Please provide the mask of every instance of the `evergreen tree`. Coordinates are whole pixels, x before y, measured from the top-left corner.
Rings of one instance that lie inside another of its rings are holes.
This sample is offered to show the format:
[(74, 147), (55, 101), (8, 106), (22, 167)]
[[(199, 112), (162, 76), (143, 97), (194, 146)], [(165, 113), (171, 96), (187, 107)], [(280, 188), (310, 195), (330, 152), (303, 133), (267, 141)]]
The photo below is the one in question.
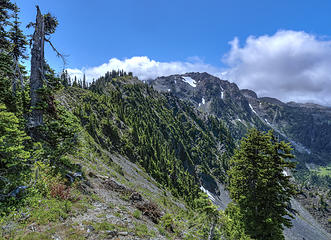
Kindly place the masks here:
[(21, 57), (26, 59), (27, 57), (25, 54), (27, 43), (26, 37), (23, 33), (23, 32), (20, 28), (20, 24), (21, 22), (19, 20), (18, 14), (20, 11), (20, 10), (17, 5), (15, 5), (15, 9), (13, 10), (14, 14), (14, 20), (12, 24), (12, 26), (9, 32), (9, 36), (12, 42), (13, 46), (12, 53), (14, 57), (14, 58), (18, 59)]
[(24, 150), (24, 146), (23, 144), (28, 138), (25, 133), (25, 132), (20, 129), (19, 123), (19, 119), (12, 113), (7, 110), (4, 104), (0, 104), (0, 195), (4, 196), (11, 190), (21, 184), (23, 184), (24, 174), (29, 168), (27, 161), (30, 155), (28, 151)]
[[(291, 222), (289, 217), (294, 217), (289, 213), (290, 207), (290, 200), (295, 194), (295, 187), (291, 182), (290, 177), (284, 173), (284, 169), (292, 169), (296, 164), (287, 160), (295, 157), (291, 154), (291, 146), (283, 141), (279, 142), (272, 131), (265, 133), (260, 132), (255, 129), (251, 129), (246, 138), (242, 139), (240, 148), (231, 159), (230, 164), (231, 169), (229, 171), (230, 182), (229, 191), (234, 203), (228, 210), (229, 214), (236, 212), (235, 218), (239, 217), (244, 226), (246, 233), (255, 239), (272, 240), (284, 239), (283, 232), (284, 226), (291, 227)], [(233, 208), (238, 208), (239, 213), (233, 210)]]
[(63, 70), (60, 77), (62, 84), (64, 87), (68, 87), (69, 85), (69, 78), (67, 70)]
[(82, 80), (80, 78), (78, 81), (78, 87), (81, 88), (82, 88)]
[(115, 78), (117, 75), (116, 71), (114, 70), (112, 70), (111, 75), (112, 78)]
[(7, 107), (11, 109), (15, 108), (13, 105), (14, 99), (11, 93), (11, 81), (14, 75), (12, 67), (13, 65), (13, 60), (9, 53), (10, 51), (11, 45), (8, 32), (8, 28), (10, 24), (11, 13), (15, 7), (9, 0), (0, 0), (0, 103), (5, 103)]
[(86, 89), (87, 89), (86, 80), (86, 76), (84, 72), (83, 79), (83, 88)]
[(75, 75), (74, 80), (72, 86), (74, 87), (78, 87), (77, 77)]
[(0, 103), (5, 103), (7, 107), (11, 110), (15, 109), (15, 100), (12, 94), (11, 93), (11, 82), (14, 76), (14, 74), (12, 70), (13, 62), (11, 56), (3, 52), (0, 52)]
[(16, 4), (15, 7), (13, 11), (14, 13), (14, 20), (12, 24), (12, 26), (9, 32), (9, 36), (12, 44), (11, 51), (12, 57), (13, 55), (15, 78), (14, 76), (12, 86), (12, 90), (15, 95), (16, 91), (16, 78), (20, 79), (22, 90), (24, 86), (23, 77), (20, 69), (19, 62), (20, 58), (27, 59), (27, 57), (25, 54), (27, 43), (26, 37), (23, 33), (23, 32), (20, 28), (20, 24), (18, 15), (19, 11), (19, 9)]
[(10, 21), (11, 16), (10, 12), (14, 10), (15, 9), (15, 5), (10, 2), (10, 0), (0, 0), (0, 46), (1, 52), (6, 49), (8, 50), (10, 46), (10, 42), (8, 38), (8, 31), (6, 31), (6, 28), (10, 25)]

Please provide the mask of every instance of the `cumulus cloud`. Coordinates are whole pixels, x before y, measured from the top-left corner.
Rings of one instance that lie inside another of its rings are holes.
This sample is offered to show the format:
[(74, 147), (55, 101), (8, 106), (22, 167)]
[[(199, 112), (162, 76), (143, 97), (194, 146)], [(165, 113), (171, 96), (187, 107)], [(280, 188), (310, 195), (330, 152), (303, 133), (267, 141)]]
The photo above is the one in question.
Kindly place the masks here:
[(226, 66), (225, 68), (216, 67), (206, 63), (197, 56), (187, 58), (187, 61), (164, 62), (156, 61), (145, 56), (137, 56), (125, 59), (112, 58), (108, 62), (99, 66), (80, 69), (67, 69), (70, 75), (81, 78), (85, 72), (87, 80), (97, 79), (108, 71), (122, 69), (127, 72), (131, 72), (142, 80), (153, 79), (159, 76), (164, 76), (189, 72), (206, 72), (234, 82), (238, 84), (240, 88), (247, 88), (256, 91), (260, 97), (265, 96), (274, 97), (286, 102), (290, 101), (305, 102), (312, 102), (321, 104), (331, 106), (331, 41), (323, 39), (308, 33), (295, 31), (279, 31), (273, 35), (267, 35), (256, 37), (252, 36), (248, 37), (242, 46), (237, 38), (230, 42), (231, 48), (228, 53), (224, 55), (222, 59)]
[(79, 69), (67, 69), (67, 70), (71, 77), (76, 76), (78, 78), (82, 78), (84, 72), (86, 74), (86, 78), (90, 81), (94, 78), (97, 78), (103, 75), (108, 71), (122, 69), (127, 72), (131, 72), (141, 80), (153, 79), (160, 76), (166, 76), (174, 74), (178, 74), (195, 71), (196, 72), (207, 72), (215, 74), (219, 71), (217, 68), (205, 63), (200, 59), (196, 57), (189, 58), (186, 62), (161, 62), (153, 60), (145, 56), (134, 56), (136, 57), (129, 58), (122, 60), (115, 58), (110, 59), (109, 62), (96, 67), (87, 68)]
[(290, 31), (279, 31), (271, 36), (267, 35), (258, 37), (251, 36), (247, 38), (245, 44), (241, 47), (237, 38), (230, 42), (231, 50), (224, 56), (223, 61), (230, 67), (227, 71), (226, 77), (238, 84), (240, 88), (248, 88), (256, 91), (259, 96), (267, 96), (279, 98), (284, 101), (313, 102), (331, 106), (331, 41), (320, 39), (313, 35), (304, 32)]

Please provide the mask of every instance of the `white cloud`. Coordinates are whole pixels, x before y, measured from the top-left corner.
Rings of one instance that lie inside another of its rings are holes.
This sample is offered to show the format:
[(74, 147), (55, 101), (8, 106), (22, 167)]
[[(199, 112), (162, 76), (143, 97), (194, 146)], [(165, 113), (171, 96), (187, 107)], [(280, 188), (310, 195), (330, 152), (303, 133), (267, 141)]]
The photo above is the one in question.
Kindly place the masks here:
[(96, 79), (104, 74), (108, 71), (122, 69), (127, 72), (131, 72), (141, 80), (153, 79), (159, 76), (166, 76), (174, 74), (179, 74), (189, 72), (207, 72), (215, 74), (219, 71), (216, 67), (203, 63), (199, 58), (195, 57), (184, 62), (161, 62), (152, 60), (145, 56), (138, 56), (134, 57), (121, 60), (114, 58), (110, 59), (109, 62), (96, 67), (79, 69), (67, 69), (71, 77), (76, 76), (81, 79), (84, 72), (86, 74), (86, 78), (90, 81), (94, 78)]
[(228, 54), (224, 56), (223, 60), (229, 67), (225, 76), (238, 84), (240, 88), (248, 88), (256, 91), (259, 96), (266, 96), (275, 97), (284, 101), (313, 102), (331, 106), (331, 41), (320, 39), (313, 35), (304, 32), (288, 31), (279, 31), (271, 36), (267, 35), (258, 37), (251, 36), (247, 38), (245, 44), (241, 47), (237, 38), (230, 42), (231, 48)]
[(116, 58), (110, 59), (108, 63), (105, 63), (99, 66), (80, 69), (68, 69), (69, 75), (81, 78), (84, 72), (88, 80), (96, 79), (104, 74), (108, 71), (122, 69), (127, 72), (131, 72), (142, 80), (152, 79), (160, 76), (164, 76), (189, 72), (206, 72), (234, 82), (238, 84), (240, 88), (246, 88), (251, 89), (257, 92), (259, 96), (264, 96), (275, 97), (283, 101), (312, 102), (331, 106), (331, 41), (320, 39), (313, 35), (304, 32), (290, 31), (279, 31), (272, 36), (266, 35), (257, 37), (251, 36), (247, 38), (243, 46), (241, 47), (237, 38), (230, 42), (231, 48), (229, 52), (223, 57), (223, 62), (228, 66), (225, 70), (205, 63), (203, 60), (196, 56), (188, 58), (186, 61), (164, 62), (156, 61), (144, 56), (137, 56), (121, 60)]

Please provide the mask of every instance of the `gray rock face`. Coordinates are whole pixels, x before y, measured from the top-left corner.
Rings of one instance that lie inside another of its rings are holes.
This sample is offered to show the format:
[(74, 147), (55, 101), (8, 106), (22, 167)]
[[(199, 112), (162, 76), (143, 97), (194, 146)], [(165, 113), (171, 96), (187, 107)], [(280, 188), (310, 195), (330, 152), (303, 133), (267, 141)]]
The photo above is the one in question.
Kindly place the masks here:
[[(315, 104), (284, 103), (277, 99), (268, 97), (259, 98), (255, 92), (247, 89), (239, 90), (236, 84), (225, 81), (206, 73), (187, 73), (182, 75), (173, 75), (166, 77), (160, 77), (150, 82), (154, 89), (162, 92), (166, 92), (182, 99), (189, 101), (202, 112), (213, 114), (222, 119), (227, 125), (231, 132), (233, 137), (238, 140), (243, 137), (249, 127), (255, 127), (261, 130), (267, 130), (274, 129), (285, 140), (291, 142), (298, 152), (303, 154), (302, 159), (307, 159), (311, 162), (324, 165), (331, 162), (331, 108), (322, 106)], [(185, 78), (191, 78), (195, 84), (191, 84)]]
[(249, 103), (260, 118), (281, 134), (289, 140), (299, 153), (304, 155), (303, 157), (311, 162), (322, 165), (327, 164), (331, 161), (331, 110), (330, 108), (314, 104), (284, 103), (276, 99), (263, 97), (264, 98), (254, 98), (246, 97)]
[[(264, 129), (268, 129), (268, 125), (262, 122), (250, 109), (249, 103), (244, 95), (240, 91), (237, 85), (224, 80), (222, 80), (207, 73), (188, 73), (181, 75), (174, 75), (166, 77), (161, 77), (150, 82), (154, 89), (162, 92), (166, 92), (182, 99), (189, 101), (202, 112), (215, 115), (224, 121), (235, 139), (239, 139), (245, 134), (247, 129), (253, 126)], [(184, 78), (190, 78), (194, 80), (195, 84), (190, 85)]]
[[(216, 115), (224, 121), (231, 132), (234, 139), (239, 140), (246, 132), (250, 127), (255, 127), (261, 130), (267, 130), (274, 129), (281, 139), (291, 142), (298, 153), (300, 153), (298, 161), (306, 161), (307, 155), (311, 161), (318, 163), (324, 163), (331, 162), (331, 108), (310, 104), (284, 103), (277, 99), (267, 97), (259, 98), (255, 92), (247, 89), (240, 90), (236, 84), (225, 81), (206, 73), (187, 73), (182, 75), (174, 75), (166, 77), (160, 77), (150, 82), (154, 89), (173, 95), (184, 100), (188, 100), (199, 110), (204, 113)], [(292, 201), (293, 208), (297, 210), (298, 214), (293, 221), (293, 228), (284, 230), (286, 239), (324, 240), (331, 239), (331, 235), (326, 232), (309, 213), (296, 200)], [(219, 191), (214, 192), (206, 185), (203, 189), (220, 209), (224, 209), (231, 200), (228, 195), (223, 186), (219, 184)]]
[(258, 98), (256, 93), (254, 91), (247, 89), (242, 89), (241, 92), (246, 98), (252, 98), (256, 99)]
[(327, 240), (331, 239), (331, 234), (327, 233), (317, 222), (306, 209), (303, 208), (296, 200), (292, 200), (291, 202), (292, 206), (298, 213), (296, 216), (296, 218), (292, 220), (293, 227), (290, 229), (286, 228), (284, 231), (284, 236), (285, 234), (286, 239), (291, 240), (304, 240), (302, 239), (309, 240), (318, 240), (316, 239), (323, 240)]

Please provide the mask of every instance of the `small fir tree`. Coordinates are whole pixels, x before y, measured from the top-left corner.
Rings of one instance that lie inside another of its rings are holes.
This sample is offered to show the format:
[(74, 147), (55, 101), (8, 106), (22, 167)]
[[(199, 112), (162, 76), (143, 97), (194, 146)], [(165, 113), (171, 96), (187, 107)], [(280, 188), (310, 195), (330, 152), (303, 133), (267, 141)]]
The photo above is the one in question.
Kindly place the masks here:
[(246, 233), (255, 239), (272, 240), (284, 239), (283, 232), (284, 226), (291, 227), (291, 221), (289, 217), (294, 217), (289, 213), (290, 207), (290, 200), (295, 194), (295, 187), (291, 182), (290, 177), (283, 171), (286, 169), (293, 169), (296, 164), (287, 160), (295, 157), (291, 153), (291, 146), (283, 141), (279, 142), (273, 132), (263, 133), (255, 129), (251, 129), (246, 138), (241, 141), (241, 145), (232, 158), (230, 162), (231, 169), (229, 170), (230, 184), (229, 189), (231, 197), (234, 201), (234, 207), (239, 207), (239, 214), (236, 214), (244, 224)]
[(29, 167), (27, 161), (30, 156), (29, 152), (24, 149), (24, 142), (29, 139), (23, 130), (20, 129), (19, 120), (14, 114), (8, 111), (4, 104), (0, 104), (0, 190), (0, 195), (8, 194), (8, 192), (19, 185), (24, 184), (25, 173), (28, 171)]

